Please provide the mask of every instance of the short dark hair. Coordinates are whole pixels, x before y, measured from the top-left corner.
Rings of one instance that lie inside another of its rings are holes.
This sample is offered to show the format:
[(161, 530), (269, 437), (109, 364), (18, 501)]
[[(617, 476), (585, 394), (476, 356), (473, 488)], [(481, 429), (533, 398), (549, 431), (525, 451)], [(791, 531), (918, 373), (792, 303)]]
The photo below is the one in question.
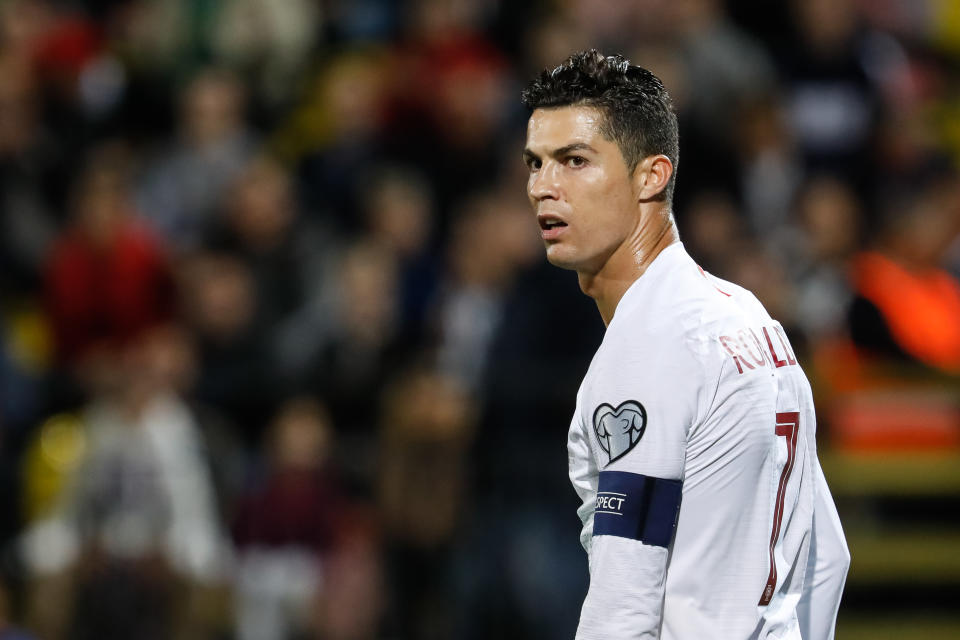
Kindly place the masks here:
[(606, 56), (595, 49), (575, 53), (553, 70), (545, 69), (522, 91), (522, 101), (530, 110), (570, 106), (589, 106), (601, 111), (605, 119), (600, 129), (603, 136), (617, 144), (631, 173), (642, 159), (651, 155), (663, 154), (671, 160), (675, 171), (663, 192), (667, 202), (671, 202), (679, 156), (678, 126), (671, 99), (662, 82), (648, 70), (630, 63), (620, 55)]

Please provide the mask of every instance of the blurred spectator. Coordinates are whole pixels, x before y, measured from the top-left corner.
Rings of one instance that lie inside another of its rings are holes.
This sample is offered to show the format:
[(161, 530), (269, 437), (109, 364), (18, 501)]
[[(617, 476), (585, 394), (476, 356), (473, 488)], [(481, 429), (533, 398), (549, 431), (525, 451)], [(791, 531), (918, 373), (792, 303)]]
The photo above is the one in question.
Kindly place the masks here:
[(477, 389), (483, 379), (492, 343), (503, 317), (503, 307), (519, 270), (532, 262), (538, 249), (529, 216), (524, 202), (489, 191), (464, 202), (455, 218), (447, 253), (448, 262), (448, 278), (441, 288), (436, 313), (439, 337), (439, 360), (441, 369), (470, 389)]
[(21, 308), (11, 305), (1, 309), (3, 313), (0, 317), (0, 450), (5, 449), (4, 444), (18, 443), (19, 439), (41, 416), (41, 412), (45, 410), (44, 383), (51, 365), (52, 348), (50, 332), (44, 317), (39, 309), (29, 307)]
[[(118, 74), (116, 64), (104, 55), (105, 44), (103, 31), (83, 11), (66, 9), (46, 0), (18, 0), (11, 9), (10, 15), (17, 24), (14, 28), (21, 51), (28, 52), (44, 94), (44, 113), (47, 122), (55, 131), (58, 142), (71, 152), (78, 153), (88, 142), (85, 129), (99, 116), (107, 115), (119, 98), (122, 91), (122, 73)], [(115, 72), (109, 77), (104, 75), (103, 71), (112, 64)], [(88, 91), (92, 83), (97, 85), (95, 92)]]
[(338, 230), (354, 232), (360, 227), (359, 200), (366, 185), (363, 180), (382, 159), (385, 145), (384, 128), (388, 83), (395, 62), (376, 48), (351, 51), (326, 60), (321, 72), (312, 79), (302, 102), (276, 136), (276, 146), (281, 157), (297, 163), (298, 190), (306, 211), (330, 221)]
[(707, 191), (700, 195), (688, 206), (679, 222), (682, 232), (681, 237), (687, 249), (703, 269), (725, 279), (729, 279), (732, 268), (730, 262), (742, 249), (752, 235), (731, 197), (721, 193)]
[(214, 586), (225, 577), (229, 548), (224, 545), (202, 439), (195, 417), (179, 396), (193, 374), (193, 355), (181, 330), (170, 327), (154, 330), (126, 347), (98, 394), (82, 413), (86, 431), (85, 459), (49, 516), (35, 523), (24, 540), (25, 557), (33, 579), (31, 608), (45, 636), (57, 638), (68, 628), (72, 637), (88, 638), (121, 635), (128, 637), (164, 638), (199, 622), (190, 618), (185, 597), (193, 588)]
[[(545, 68), (551, 68), (556, 65), (573, 51), (589, 48), (592, 41), (584, 29), (583, 23), (564, 12), (547, 11), (530, 25), (526, 36), (523, 40), (522, 72), (526, 75), (533, 75)], [(644, 64), (638, 60), (637, 64)], [(672, 87), (668, 87), (671, 91), (672, 96)]]
[(253, 79), (253, 85), (259, 95), (273, 107), (282, 106), (288, 99), (292, 88), (320, 34), (324, 6), (311, 0), (285, 0), (281, 2), (266, 0), (235, 0), (223, 4), (221, 14), (213, 24), (213, 49), (221, 60), (232, 68), (248, 71), (244, 75)]
[(381, 437), (379, 469), (379, 498), (391, 560), (394, 601), (393, 611), (399, 625), (399, 637), (429, 639), (452, 638), (453, 595), (443, 586), (449, 580), (450, 562), (449, 546), (453, 543), (467, 496), (468, 461), (466, 456), (473, 431), (476, 408), (470, 396), (452, 379), (427, 369), (407, 371), (393, 381), (386, 394), (381, 421)]
[(875, 183), (879, 201), (897, 191), (911, 190), (913, 183), (927, 175), (943, 170), (953, 165), (944, 146), (946, 137), (936, 131), (924, 107), (919, 105), (912, 108), (887, 112), (879, 124), (877, 132), (877, 150), (878, 178)]
[(27, 58), (34, 56), (39, 42), (55, 20), (56, 14), (47, 0), (13, 0), (4, 4), (0, 13), (0, 25), (4, 47), (6, 51), (18, 57)]
[(845, 183), (829, 177), (821, 177), (812, 180), (803, 187), (798, 199), (796, 225), (801, 246), (792, 248), (794, 257), (789, 264), (790, 274), (797, 287), (796, 320), (807, 336), (816, 341), (834, 337), (844, 332), (846, 311), (852, 299), (848, 265), (861, 244), (862, 209), (856, 195)]
[(685, 109), (690, 116), (697, 134), (714, 143), (720, 142), (728, 145), (737, 142), (726, 137), (735, 127), (735, 115), (740, 104), (757, 96), (766, 95), (775, 85), (775, 74), (772, 60), (765, 50), (749, 35), (740, 30), (728, 17), (720, 0), (682, 0), (666, 4), (666, 22), (677, 30), (679, 49), (686, 71), (685, 85), (696, 88), (686, 94)]
[(225, 189), (237, 177), (254, 153), (254, 136), (245, 123), (246, 91), (238, 79), (222, 69), (207, 69), (197, 74), (186, 87), (181, 96), (178, 138), (148, 164), (140, 181), (137, 196), (138, 204), (143, 213), (164, 236), (175, 250), (194, 249), (209, 229), (220, 206)]
[(258, 333), (255, 318), (257, 306), (257, 293), (251, 270), (237, 258), (220, 253), (201, 253), (183, 262), (179, 275), (182, 308), (187, 325), (195, 335), (198, 348), (199, 370), (195, 391), (196, 400), (222, 412), (248, 447), (259, 441), (262, 425), (268, 420), (276, 398), (276, 381), (264, 363), (269, 361), (267, 346)]
[(507, 116), (509, 70), (502, 54), (481, 30), (483, 18), (482, 5), (444, 0), (417, 0), (409, 5), (405, 39), (398, 52), (400, 61), (397, 86), (399, 114), (393, 136), (398, 155), (405, 161), (421, 168), (434, 178), (439, 207), (441, 232), (447, 228), (445, 215), (462, 195), (488, 185), (497, 177), (501, 150), (491, 142), (498, 138)]
[(804, 166), (798, 154), (777, 94), (769, 93), (742, 102), (736, 116), (740, 175), (740, 189), (746, 217), (752, 231), (766, 241), (782, 247), (788, 240), (790, 232), (788, 225), (793, 202), (804, 177)]
[(60, 151), (39, 117), (39, 105), (37, 83), (27, 60), (12, 53), (0, 54), (0, 284), (5, 292), (28, 293), (40, 283), (43, 260), (56, 234), (56, 224), (62, 221), (54, 214), (63, 199)]
[(24, 449), (20, 476), (17, 480), (22, 482), (20, 501), (23, 524), (32, 525), (49, 517), (60, 505), (64, 494), (75, 480), (77, 470), (83, 462), (87, 449), (87, 430), (79, 413), (64, 413), (51, 415), (41, 423), (32, 435), (31, 440)]
[(853, 181), (859, 191), (864, 190), (872, 176), (871, 154), (874, 130), (878, 119), (880, 99), (877, 87), (866, 70), (864, 45), (858, 9), (852, 0), (797, 0), (792, 3), (800, 39), (791, 50), (784, 54), (785, 96), (790, 126), (808, 167), (814, 171), (830, 172)]
[(139, 332), (171, 317), (174, 296), (169, 264), (162, 246), (148, 229), (134, 218), (128, 183), (129, 157), (121, 146), (105, 146), (92, 155), (77, 180), (72, 199), (73, 224), (63, 233), (54, 246), (46, 264), (46, 299), (59, 357), (62, 362), (71, 363), (97, 352), (101, 354), (137, 336)]
[(151, 75), (168, 78), (174, 76), (190, 76), (213, 58), (214, 37), (222, 11), (233, 3), (223, 2), (197, 3), (184, 3), (168, 0), (132, 0), (121, 3), (114, 15), (114, 34), (118, 39), (118, 45), (135, 66), (149, 71)]
[(960, 282), (942, 267), (945, 253), (960, 231), (960, 195), (955, 171), (927, 180), (918, 192), (912, 192), (889, 203), (886, 218), (873, 250), (861, 253), (852, 261), (855, 296), (849, 315), (850, 333), (854, 342), (865, 354), (897, 361), (914, 363), (930, 370), (960, 375)]
[(239, 258), (249, 269), (253, 279), (255, 306), (253, 331), (263, 341), (269, 360), (263, 363), (269, 374), (281, 376), (291, 384), (297, 385), (318, 352), (325, 344), (329, 330), (325, 305), (327, 271), (333, 262), (332, 237), (300, 212), (292, 190), (290, 177), (284, 168), (270, 158), (260, 157), (250, 162), (230, 184), (224, 196), (224, 210), (206, 245)]
[(395, 257), (399, 270), (401, 308), (399, 321), (404, 335), (415, 336), (423, 325), (425, 312), (436, 288), (440, 267), (434, 251), (436, 226), (435, 221), (435, 205), (431, 185), (417, 172), (397, 167), (383, 167), (372, 179), (363, 199), (365, 216), (370, 239)]
[[(28, 516), (24, 509), (30, 501), (24, 499), (24, 480), (19, 471), (30, 463), (23, 453), (25, 442), (32, 438), (32, 429), (49, 409), (50, 400), (46, 391), (52, 354), (49, 332), (43, 317), (37, 309), (4, 307), (0, 305), (0, 548), (7, 548), (18, 536)], [(0, 591), (2, 591), (4, 579), (14, 573), (8, 563), (0, 563)], [(12, 623), (14, 610), (7, 610), (6, 623)]]
[(797, 353), (805, 353), (808, 345), (807, 338), (800, 330), (797, 320), (797, 307), (795, 285), (789, 278), (786, 265), (779, 261), (773, 250), (766, 244), (752, 237), (740, 245), (736, 253), (729, 257), (728, 279), (752, 292), (768, 311), (785, 329), (789, 337), (791, 345)]
[[(678, 172), (687, 188), (678, 190), (676, 208), (679, 213), (704, 190), (717, 191), (736, 196), (740, 190), (738, 157), (743, 143), (741, 107), (771, 92), (776, 86), (775, 68), (768, 52), (729, 18), (720, 0), (682, 0), (668, 3), (640, 2), (623, 4), (634, 7), (633, 25), (648, 36), (637, 44), (632, 31), (626, 32), (630, 49), (641, 65), (648, 65), (666, 84), (677, 112), (683, 146)], [(589, 12), (591, 3), (583, 3)]]
[(315, 611), (315, 628), (318, 636), (327, 640), (375, 640), (384, 636), (381, 631), (387, 595), (381, 549), (382, 542), (368, 510), (365, 514), (347, 521), (348, 527), (341, 532), (341, 542), (328, 559), (324, 575), (324, 588)]
[(334, 424), (342, 437), (354, 447), (354, 453), (344, 464), (363, 467), (370, 464), (375, 424), (373, 405), (385, 382), (402, 362), (404, 354), (412, 347), (399, 333), (397, 321), (399, 310), (398, 274), (396, 260), (368, 240), (361, 240), (348, 247), (339, 260), (332, 285), (331, 319), (332, 323), (331, 339), (316, 362), (314, 375), (315, 385), (330, 409)]
[(325, 588), (325, 563), (336, 545), (339, 523), (350, 516), (331, 469), (332, 431), (324, 408), (311, 399), (293, 398), (281, 407), (268, 432), (268, 458), (264, 477), (242, 500), (234, 525), (234, 537), (239, 551), (236, 613), (238, 637), (242, 640), (278, 640), (301, 636), (310, 626), (309, 612)]
[[(21, 480), (18, 471), (22, 463), (21, 454), (23, 443), (29, 436), (30, 430), (46, 409), (44, 379), (49, 358), (45, 348), (42, 322), (36, 314), (21, 312), (0, 317), (0, 548), (5, 547), (18, 536), (24, 521)], [(11, 569), (0, 564), (0, 587)]]
[(271, 326), (302, 304), (303, 292), (310, 274), (301, 272), (294, 261), (304, 257), (297, 254), (293, 245), (301, 229), (295, 224), (297, 215), (287, 175), (280, 166), (265, 157), (248, 164), (231, 183), (226, 192), (224, 214), (218, 233), (208, 245), (235, 255), (250, 267), (256, 283), (259, 323), (264, 328)]
[(372, 238), (381, 243), (384, 249), (403, 259), (415, 258), (428, 249), (433, 229), (433, 204), (429, 185), (418, 172), (397, 167), (384, 167), (371, 178), (370, 187), (366, 193), (365, 208), (368, 229)]

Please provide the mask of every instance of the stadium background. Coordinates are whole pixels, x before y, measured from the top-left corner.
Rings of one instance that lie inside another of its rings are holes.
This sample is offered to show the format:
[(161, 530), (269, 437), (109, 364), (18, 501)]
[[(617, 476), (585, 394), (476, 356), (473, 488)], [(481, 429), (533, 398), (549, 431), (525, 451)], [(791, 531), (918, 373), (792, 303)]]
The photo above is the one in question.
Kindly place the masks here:
[(960, 180), (960, 3), (955, 0), (563, 0), (520, 3), (492, 0), (3, 0), (0, 14), (0, 638), (560, 639), (572, 637), (587, 577), (566, 469), (565, 434), (577, 386), (603, 330), (598, 315), (572, 275), (546, 266), (524, 194), (522, 86), (532, 74), (582, 47), (622, 53), (661, 76), (675, 99), (682, 128), (676, 215), (687, 248), (706, 269), (751, 288), (786, 327), (817, 396), (821, 453), (854, 556), (839, 619), (838, 638), (960, 638), (960, 403)]

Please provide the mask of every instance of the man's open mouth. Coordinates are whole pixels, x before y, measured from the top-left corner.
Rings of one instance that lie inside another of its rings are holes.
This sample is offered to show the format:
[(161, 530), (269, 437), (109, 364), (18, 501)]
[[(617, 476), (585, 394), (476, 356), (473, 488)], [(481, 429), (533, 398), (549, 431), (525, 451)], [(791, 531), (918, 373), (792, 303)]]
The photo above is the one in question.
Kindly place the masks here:
[(565, 227), (568, 225), (566, 223), (558, 219), (550, 218), (543, 218), (538, 221), (542, 230), (549, 230), (555, 228), (561, 227)]

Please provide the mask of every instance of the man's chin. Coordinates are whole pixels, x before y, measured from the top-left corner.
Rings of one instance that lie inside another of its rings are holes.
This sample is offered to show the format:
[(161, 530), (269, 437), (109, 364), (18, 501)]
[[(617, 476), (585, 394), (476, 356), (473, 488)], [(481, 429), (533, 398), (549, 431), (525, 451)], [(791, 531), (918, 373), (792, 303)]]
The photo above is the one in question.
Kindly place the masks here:
[(573, 257), (556, 245), (546, 247), (546, 257), (549, 263), (559, 268), (571, 270), (576, 270), (578, 263)]

